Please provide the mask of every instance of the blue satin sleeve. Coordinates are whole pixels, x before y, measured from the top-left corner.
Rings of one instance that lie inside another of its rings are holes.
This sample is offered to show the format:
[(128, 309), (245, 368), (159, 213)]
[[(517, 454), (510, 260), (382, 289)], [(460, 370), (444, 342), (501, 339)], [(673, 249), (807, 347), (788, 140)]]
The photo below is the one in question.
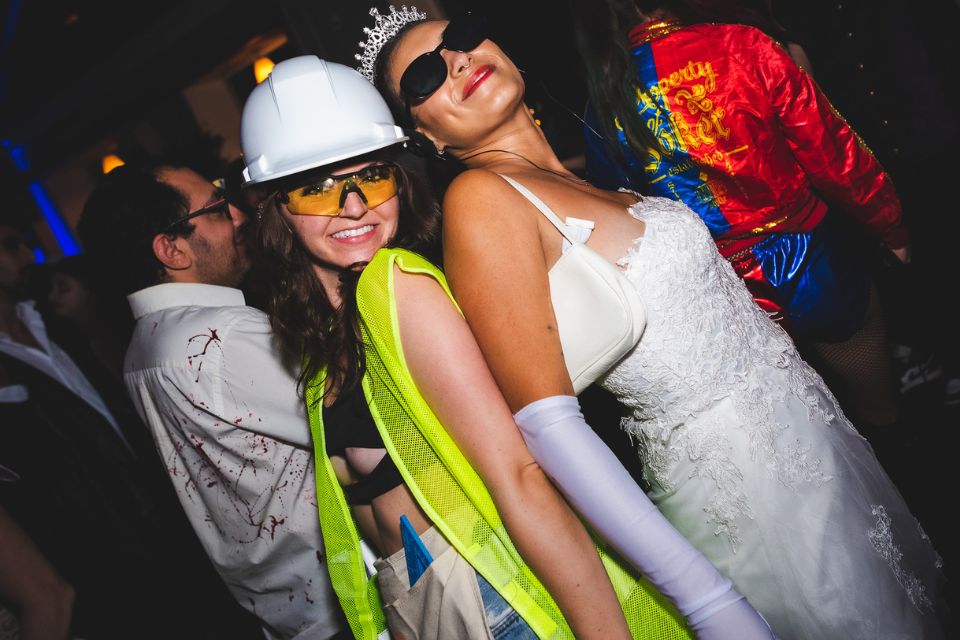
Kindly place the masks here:
[(602, 137), (603, 131), (594, 109), (588, 104), (584, 116), (585, 125), (584, 129), (585, 143), (586, 177), (593, 185), (603, 189), (615, 190), (621, 187), (630, 187), (639, 191), (640, 184), (633, 184), (629, 175), (623, 166), (619, 164)]

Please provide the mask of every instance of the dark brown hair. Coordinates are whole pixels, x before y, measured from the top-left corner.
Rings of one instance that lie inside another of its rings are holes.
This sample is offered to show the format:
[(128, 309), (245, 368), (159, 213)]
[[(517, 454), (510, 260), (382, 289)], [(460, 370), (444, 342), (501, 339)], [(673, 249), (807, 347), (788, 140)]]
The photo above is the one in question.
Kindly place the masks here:
[(394, 91), (387, 78), (387, 68), (398, 44), (412, 27), (426, 21), (422, 20), (408, 23), (401, 28), (395, 35), (382, 46), (375, 61), (373, 84), (384, 98), (390, 108), (397, 123), (404, 128), (413, 128), (414, 124), (412, 117), (409, 111), (409, 106), (403, 96), (399, 95)]
[(165, 269), (152, 250), (153, 237), (167, 229), (173, 234), (189, 237), (195, 228), (190, 220), (172, 228), (168, 226), (188, 212), (189, 203), (184, 193), (158, 177), (166, 169), (186, 168), (176, 164), (155, 160), (141, 162), (127, 163), (102, 176), (85, 203), (78, 224), (78, 232), (86, 254), (101, 280), (115, 284), (119, 293), (125, 295), (165, 281)]
[[(348, 391), (359, 382), (364, 372), (364, 352), (355, 295), (360, 271), (345, 268), (340, 274), (341, 307), (334, 307), (313, 270), (314, 261), (300, 239), (280, 212), (274, 197), (267, 197), (263, 203), (257, 236), (263, 262), (254, 267), (264, 270), (269, 287), (267, 305), (273, 328), (285, 355), (301, 362), (297, 388), (302, 394), (322, 370), (326, 368), (329, 383), (322, 396), (331, 390)], [(436, 264), (441, 264), (439, 239), (440, 225), (440, 207), (432, 192), (413, 169), (415, 161), (406, 153), (395, 149), (351, 160), (351, 164), (374, 160), (387, 161), (396, 165), (399, 185), (399, 220), (396, 234), (387, 246), (404, 248), (419, 253)], [(274, 184), (262, 190), (274, 194), (278, 185)]]

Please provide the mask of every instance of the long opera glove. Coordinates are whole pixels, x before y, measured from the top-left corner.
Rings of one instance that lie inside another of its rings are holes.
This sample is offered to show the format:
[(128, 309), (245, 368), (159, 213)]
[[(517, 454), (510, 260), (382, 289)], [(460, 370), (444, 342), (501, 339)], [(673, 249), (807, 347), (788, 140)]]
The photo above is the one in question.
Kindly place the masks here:
[(775, 636), (763, 618), (717, 569), (672, 526), (653, 504), (612, 452), (585, 422), (577, 398), (570, 396), (553, 396), (528, 404), (514, 416), (532, 455), (574, 508), (607, 542), (640, 571), (678, 608), (701, 640), (769, 640)]

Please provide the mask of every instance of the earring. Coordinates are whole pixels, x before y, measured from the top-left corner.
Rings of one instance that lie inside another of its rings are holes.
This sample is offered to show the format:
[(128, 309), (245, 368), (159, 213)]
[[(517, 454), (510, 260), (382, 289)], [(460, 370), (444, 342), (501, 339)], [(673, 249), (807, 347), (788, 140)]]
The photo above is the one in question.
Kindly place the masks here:
[(410, 149), (422, 157), (431, 156), (444, 159), (443, 151), (439, 150), (432, 141), (426, 135), (421, 132), (416, 130), (406, 131), (409, 138)]

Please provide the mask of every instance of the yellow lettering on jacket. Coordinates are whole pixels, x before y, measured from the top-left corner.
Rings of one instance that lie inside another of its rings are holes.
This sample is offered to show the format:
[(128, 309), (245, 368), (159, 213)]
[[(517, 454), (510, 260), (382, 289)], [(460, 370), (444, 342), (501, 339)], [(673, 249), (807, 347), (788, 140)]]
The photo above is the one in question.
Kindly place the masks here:
[[(677, 150), (699, 149), (716, 145), (719, 139), (729, 139), (730, 129), (723, 123), (726, 113), (723, 107), (715, 103), (711, 95), (716, 90), (717, 76), (710, 62), (690, 61), (684, 66), (660, 78), (657, 84), (650, 87), (648, 93), (638, 90), (636, 100), (637, 110), (662, 147), (657, 153), (651, 152), (645, 166), (647, 173), (658, 173), (662, 160), (672, 157)], [(659, 102), (669, 109), (669, 118), (660, 107)], [(671, 170), (672, 176), (684, 170), (678, 167)], [(676, 108), (671, 109), (671, 101)]]

